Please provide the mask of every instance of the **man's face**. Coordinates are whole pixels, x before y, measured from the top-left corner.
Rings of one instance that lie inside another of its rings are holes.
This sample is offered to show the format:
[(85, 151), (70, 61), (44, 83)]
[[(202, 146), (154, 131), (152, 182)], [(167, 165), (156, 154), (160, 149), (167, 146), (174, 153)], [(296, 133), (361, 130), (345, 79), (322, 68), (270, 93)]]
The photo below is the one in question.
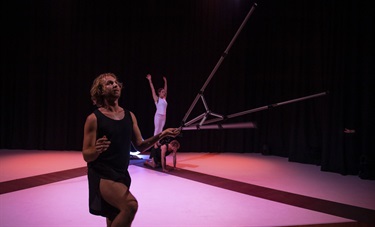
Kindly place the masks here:
[(120, 97), (121, 93), (121, 89), (122, 87), (121, 83), (118, 82), (114, 77), (110, 76), (105, 76), (102, 81), (103, 89), (103, 94), (106, 96)]

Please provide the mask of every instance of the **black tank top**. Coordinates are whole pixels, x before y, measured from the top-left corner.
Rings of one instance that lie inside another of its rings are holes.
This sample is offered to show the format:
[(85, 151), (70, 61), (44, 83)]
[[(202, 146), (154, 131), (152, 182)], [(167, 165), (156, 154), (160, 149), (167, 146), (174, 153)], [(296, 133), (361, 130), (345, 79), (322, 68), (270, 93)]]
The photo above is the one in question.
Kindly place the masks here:
[(129, 164), (131, 143), (132, 129), (132, 121), (129, 110), (124, 110), (125, 114), (124, 118), (120, 120), (115, 120), (110, 118), (106, 116), (101, 112), (97, 108), (94, 112), (97, 119), (97, 138), (101, 138), (105, 135), (111, 143), (107, 151), (100, 154), (97, 159), (88, 164), (91, 165), (104, 165), (113, 169), (116, 171), (123, 172), (127, 170)]

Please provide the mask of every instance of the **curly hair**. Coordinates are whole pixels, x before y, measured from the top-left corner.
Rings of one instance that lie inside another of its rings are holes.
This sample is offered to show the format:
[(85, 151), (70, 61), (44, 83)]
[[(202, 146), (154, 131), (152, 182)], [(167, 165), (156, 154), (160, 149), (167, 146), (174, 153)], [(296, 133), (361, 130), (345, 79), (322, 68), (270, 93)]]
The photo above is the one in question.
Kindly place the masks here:
[[(116, 82), (118, 80), (116, 75), (112, 73), (105, 73), (101, 74), (97, 77), (94, 80), (90, 90), (91, 99), (93, 103), (93, 105), (95, 105), (98, 107), (102, 107), (104, 104), (104, 97), (102, 92), (103, 86), (102, 81), (106, 76), (110, 76), (114, 78), (115, 78)], [(118, 82), (120, 88), (122, 88), (122, 83)]]

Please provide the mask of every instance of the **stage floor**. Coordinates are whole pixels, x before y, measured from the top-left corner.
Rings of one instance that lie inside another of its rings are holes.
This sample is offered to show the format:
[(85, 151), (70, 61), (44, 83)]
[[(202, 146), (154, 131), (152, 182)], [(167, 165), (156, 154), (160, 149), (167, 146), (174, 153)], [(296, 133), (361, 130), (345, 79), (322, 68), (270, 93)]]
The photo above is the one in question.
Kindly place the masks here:
[[(192, 227), (271, 226), (375, 226), (375, 181), (361, 179), (357, 176), (344, 176), (334, 173), (322, 172), (318, 166), (289, 162), (285, 157), (265, 156), (255, 153), (207, 153), (191, 152), (177, 154), (177, 170), (167, 173), (142, 166), (149, 154), (139, 155), (140, 160), (132, 160), (129, 169), (132, 179), (131, 191), (139, 200), (139, 209), (132, 226), (153, 227)], [(43, 226), (49, 227), (60, 226), (105, 226), (105, 218), (91, 215), (88, 211), (88, 190), (85, 164), (79, 151), (41, 151), (19, 150), (0, 150), (0, 227)], [(167, 160), (171, 165), (170, 156)]]

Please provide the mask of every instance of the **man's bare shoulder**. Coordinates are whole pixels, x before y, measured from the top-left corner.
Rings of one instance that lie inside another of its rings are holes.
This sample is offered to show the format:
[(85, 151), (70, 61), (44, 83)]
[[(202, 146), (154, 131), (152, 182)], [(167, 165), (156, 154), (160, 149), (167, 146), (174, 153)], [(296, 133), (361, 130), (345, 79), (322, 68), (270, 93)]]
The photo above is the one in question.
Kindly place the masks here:
[(96, 123), (96, 121), (97, 119), (95, 114), (93, 113), (91, 113), (91, 114), (87, 116), (86, 120), (86, 124), (91, 124)]

